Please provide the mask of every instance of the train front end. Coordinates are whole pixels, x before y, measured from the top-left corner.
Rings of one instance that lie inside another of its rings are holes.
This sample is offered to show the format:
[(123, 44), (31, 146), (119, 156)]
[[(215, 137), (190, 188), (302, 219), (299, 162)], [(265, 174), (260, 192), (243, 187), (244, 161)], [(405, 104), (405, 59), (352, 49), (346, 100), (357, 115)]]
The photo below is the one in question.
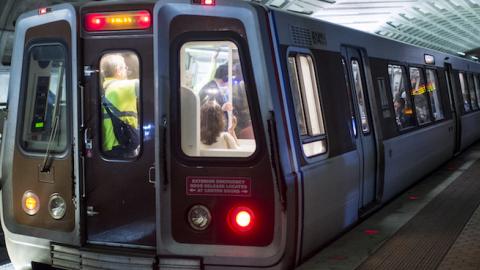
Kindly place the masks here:
[[(11, 261), (18, 270), (49, 266), (68, 269), (98, 268), (107, 269), (187, 269), (289, 268), (295, 253), (295, 245), (287, 247), (286, 241), (295, 242), (295, 203), (289, 206), (292, 210), (287, 218), (284, 176), (289, 157), (278, 155), (285, 146), (281, 115), (273, 98), (277, 90), (273, 44), (270, 39), (268, 13), (263, 7), (240, 1), (184, 1), (150, 2), (95, 2), (78, 5), (63, 4), (25, 13), (17, 22), (9, 95), (8, 117), (2, 147), (2, 222)], [(287, 241), (287, 227), (293, 238)]]

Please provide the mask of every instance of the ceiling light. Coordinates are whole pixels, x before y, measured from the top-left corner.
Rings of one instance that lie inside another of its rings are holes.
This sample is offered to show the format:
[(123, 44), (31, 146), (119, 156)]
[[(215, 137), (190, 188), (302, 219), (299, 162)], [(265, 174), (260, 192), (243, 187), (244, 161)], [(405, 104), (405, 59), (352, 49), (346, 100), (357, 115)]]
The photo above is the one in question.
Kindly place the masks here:
[(467, 55), (463, 52), (457, 52), (458, 55), (464, 56)]

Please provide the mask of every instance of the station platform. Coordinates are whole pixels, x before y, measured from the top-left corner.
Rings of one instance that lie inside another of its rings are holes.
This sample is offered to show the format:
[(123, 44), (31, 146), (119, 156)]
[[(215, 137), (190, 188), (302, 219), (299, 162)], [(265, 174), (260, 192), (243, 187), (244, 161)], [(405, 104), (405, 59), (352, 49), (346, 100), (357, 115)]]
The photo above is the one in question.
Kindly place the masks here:
[(480, 268), (480, 143), (476, 143), (467, 150), (447, 163), (376, 212), (300, 266), (296, 270), (394, 270), (430, 269), (447, 270), (472, 270)]

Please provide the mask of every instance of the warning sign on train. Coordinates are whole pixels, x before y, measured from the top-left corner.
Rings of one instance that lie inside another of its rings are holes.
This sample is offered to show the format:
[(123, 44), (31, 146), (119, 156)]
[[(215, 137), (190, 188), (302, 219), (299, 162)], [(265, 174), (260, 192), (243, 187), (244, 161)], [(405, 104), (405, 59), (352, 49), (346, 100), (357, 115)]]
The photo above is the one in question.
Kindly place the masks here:
[(251, 179), (243, 177), (204, 177), (190, 176), (186, 178), (186, 194), (189, 195), (219, 196), (240, 196), (247, 197), (251, 196)]

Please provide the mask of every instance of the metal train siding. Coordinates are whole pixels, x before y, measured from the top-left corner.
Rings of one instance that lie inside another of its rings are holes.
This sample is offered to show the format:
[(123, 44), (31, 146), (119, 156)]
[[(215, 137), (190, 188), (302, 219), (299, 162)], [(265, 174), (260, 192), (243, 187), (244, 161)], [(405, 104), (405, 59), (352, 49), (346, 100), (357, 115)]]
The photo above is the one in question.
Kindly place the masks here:
[[(59, 5), (23, 14), (17, 24), (9, 90), (9, 103), (2, 150), (2, 224), (10, 257), (17, 270), (35, 268), (41, 264), (72, 269), (103, 267), (114, 269), (165, 269), (172, 265), (179, 269), (292, 269), (351, 226), (480, 138), (480, 64), (457, 57), (400, 43), (296, 14), (287, 13), (250, 2), (219, 0), (210, 7), (184, 0), (151, 2), (99, 2)], [(129, 113), (121, 115), (140, 137), (140, 145), (127, 151), (114, 131), (115, 141), (107, 136), (110, 114), (106, 112), (105, 99), (110, 99), (109, 64), (118, 74), (121, 66), (124, 78), (115, 80), (130, 86), (118, 93), (134, 93)], [(223, 108), (213, 142), (205, 137), (214, 128), (205, 128), (205, 112), (214, 94), (220, 91), (225, 99), (215, 109)], [(223, 82), (215, 81), (218, 90), (204, 87), (220, 68), (224, 69)], [(225, 137), (225, 146), (216, 145)], [(204, 88), (210, 91), (202, 98)]]

